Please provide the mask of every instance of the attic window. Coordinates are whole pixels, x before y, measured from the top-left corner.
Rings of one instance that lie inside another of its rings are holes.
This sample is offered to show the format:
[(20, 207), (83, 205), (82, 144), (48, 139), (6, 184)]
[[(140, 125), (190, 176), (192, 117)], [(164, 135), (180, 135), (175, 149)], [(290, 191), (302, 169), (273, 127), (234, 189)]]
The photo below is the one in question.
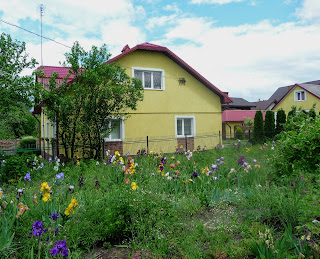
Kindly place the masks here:
[(300, 91), (295, 91), (294, 94), (294, 101), (305, 101), (306, 99), (306, 94), (304, 90), (298, 90)]
[(133, 73), (134, 77), (140, 79), (144, 88), (144, 89), (153, 90), (164, 90), (164, 71), (163, 69), (159, 69), (139, 68), (133, 68)]

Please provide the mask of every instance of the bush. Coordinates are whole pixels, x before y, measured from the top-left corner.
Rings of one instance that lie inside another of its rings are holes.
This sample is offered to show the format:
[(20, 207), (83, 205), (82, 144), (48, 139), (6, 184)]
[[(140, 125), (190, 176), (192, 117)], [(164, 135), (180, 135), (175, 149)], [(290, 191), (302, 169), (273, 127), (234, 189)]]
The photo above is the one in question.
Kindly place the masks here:
[(270, 139), (272, 139), (274, 137), (275, 133), (275, 127), (274, 112), (269, 110), (267, 112), (266, 110), (265, 125), (265, 136)]
[(284, 110), (282, 109), (281, 109), (277, 112), (276, 127), (276, 134), (278, 134), (282, 132), (283, 130), (284, 125), (286, 122), (286, 115)]
[(235, 133), (235, 138), (238, 139), (243, 139), (243, 129), (239, 127), (237, 127)]
[(286, 131), (283, 131), (280, 135), (279, 153), (275, 156), (273, 160), (276, 170), (277, 175), (281, 176), (285, 175), (290, 176), (296, 173), (300, 173), (302, 171), (306, 171), (310, 173), (320, 173), (320, 137), (319, 139), (320, 131), (320, 118), (318, 115), (314, 120), (305, 116), (302, 112), (298, 115), (290, 117), (285, 126)]
[(35, 148), (36, 150), (36, 139), (32, 138), (25, 138), (27, 139), (22, 139), (19, 144), (18, 148), (17, 148), (20, 155), (26, 152), (30, 153), (28, 154), (36, 153)]
[(264, 130), (263, 121), (263, 116), (261, 111), (259, 110), (258, 110), (255, 115), (254, 122), (253, 139), (255, 143), (260, 143), (264, 142), (264, 135), (263, 128)]

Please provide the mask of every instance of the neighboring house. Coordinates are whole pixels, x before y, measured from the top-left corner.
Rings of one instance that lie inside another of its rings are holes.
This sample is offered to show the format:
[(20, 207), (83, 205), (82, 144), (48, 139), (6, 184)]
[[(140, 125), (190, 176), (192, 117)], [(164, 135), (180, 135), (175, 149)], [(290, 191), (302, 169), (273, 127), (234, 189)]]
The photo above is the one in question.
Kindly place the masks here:
[(233, 101), (233, 103), (227, 104), (223, 104), (222, 121), (222, 135), (224, 140), (234, 138), (235, 134), (236, 128), (244, 126), (244, 118), (251, 118), (253, 121), (256, 111), (251, 109), (255, 108), (255, 104), (246, 100), (242, 98), (234, 97), (230, 97)]
[[(115, 120), (111, 122), (114, 129), (106, 140), (106, 150), (117, 151), (124, 153), (128, 152), (135, 154), (139, 149), (146, 148), (146, 140), (148, 135), (149, 143), (149, 151), (174, 152), (177, 146), (186, 145), (185, 136), (188, 136), (188, 149), (192, 150), (198, 147), (214, 148), (220, 142), (219, 135), (222, 129), (221, 105), (225, 103), (231, 103), (232, 99), (212, 84), (186, 63), (167, 48), (162, 46), (148, 43), (144, 43), (131, 48), (127, 45), (123, 48), (122, 53), (109, 60), (107, 63), (115, 62), (125, 69), (129, 76), (140, 78), (144, 87), (144, 100), (138, 104), (136, 111), (129, 111), (130, 117), (125, 120)], [(42, 111), (41, 120), (41, 133), (45, 138), (54, 136), (53, 124), (47, 120)], [(51, 67), (45, 67), (45, 70), (51, 71)], [(61, 72), (68, 69), (61, 68)]]
[[(272, 110), (277, 111), (281, 108), (285, 110), (286, 114), (290, 111), (292, 106), (296, 106), (298, 109), (301, 108), (307, 111), (311, 109), (313, 104), (316, 103), (316, 111), (320, 111), (319, 92), (320, 84), (320, 80), (315, 80), (317, 81), (312, 81), (300, 84), (296, 84), (282, 87), (279, 87), (268, 100), (259, 101), (257, 102), (253, 102), (254, 105), (256, 105), (255, 110)], [(307, 97), (310, 95), (310, 98)]]
[(320, 108), (320, 80), (316, 80), (318, 81), (314, 81), (300, 84), (296, 84), (290, 87), (282, 97), (275, 105), (272, 110), (276, 112), (281, 109), (285, 110), (286, 114), (291, 110), (292, 106), (296, 106), (298, 110), (299, 109), (305, 110), (307, 112), (312, 108), (315, 103), (316, 105), (315, 110), (317, 115), (319, 114)]

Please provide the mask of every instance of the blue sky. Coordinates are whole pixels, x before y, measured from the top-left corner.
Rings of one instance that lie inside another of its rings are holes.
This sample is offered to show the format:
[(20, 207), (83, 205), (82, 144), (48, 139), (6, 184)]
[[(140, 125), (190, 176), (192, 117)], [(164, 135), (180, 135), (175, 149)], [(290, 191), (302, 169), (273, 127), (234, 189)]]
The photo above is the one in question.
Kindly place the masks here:
[[(320, 79), (320, 0), (179, 0), (175, 1), (159, 0), (80, 0), (76, 1), (68, 0), (0, 0), (0, 19), (40, 34), (40, 4), (44, 4), (43, 35), (71, 47), (74, 41), (79, 41), (87, 50), (93, 45), (100, 46), (106, 43), (112, 55), (117, 55), (126, 44), (132, 47), (139, 43), (148, 42), (165, 46), (175, 53), (220, 89), (229, 92), (229, 96), (245, 98), (250, 101), (268, 99), (278, 87), (296, 83)], [(8, 24), (0, 22), (0, 30), (11, 35), (15, 39), (26, 42), (28, 53), (40, 62), (40, 38)], [(43, 40), (43, 65), (59, 65), (59, 61), (63, 61), (65, 52), (70, 50), (66, 47), (47, 40)]]

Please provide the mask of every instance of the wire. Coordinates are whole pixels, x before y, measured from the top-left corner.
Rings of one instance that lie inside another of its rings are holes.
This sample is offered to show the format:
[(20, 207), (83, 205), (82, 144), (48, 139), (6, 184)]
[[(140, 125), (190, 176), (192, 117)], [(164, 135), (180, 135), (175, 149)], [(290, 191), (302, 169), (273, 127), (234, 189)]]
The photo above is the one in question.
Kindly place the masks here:
[(43, 36), (40, 35), (27, 29), (21, 27), (17, 25), (11, 23), (2, 19), (0, 19), (0, 21), (11, 26), (21, 29), (27, 32), (35, 35), (41, 38), (43, 38), (54, 42), (68, 48), (73, 48), (71, 47), (66, 45), (50, 38)]

